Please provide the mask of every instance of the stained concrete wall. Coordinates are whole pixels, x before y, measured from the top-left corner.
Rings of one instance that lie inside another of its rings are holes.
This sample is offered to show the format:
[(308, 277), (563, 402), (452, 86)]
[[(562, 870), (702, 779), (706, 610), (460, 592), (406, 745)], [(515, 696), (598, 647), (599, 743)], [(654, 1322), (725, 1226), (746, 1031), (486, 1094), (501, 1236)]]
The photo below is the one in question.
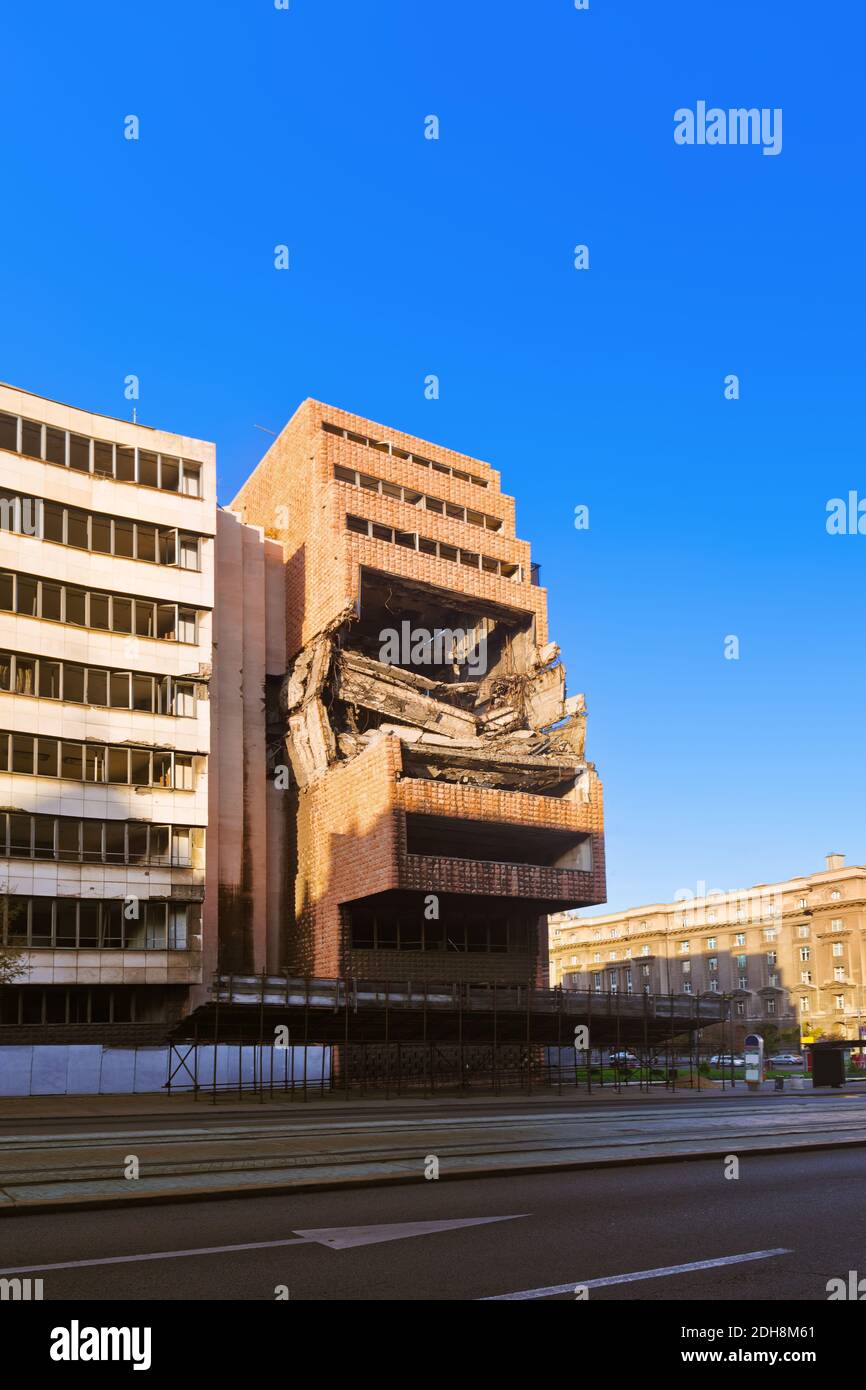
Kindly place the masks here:
[[(23, 1096), (156, 1093), (165, 1091), (171, 1054), (167, 1047), (109, 1048), (99, 1045), (36, 1045), (0, 1045), (0, 1096)], [(239, 1086), (241, 1069), (245, 1087), (257, 1083), (264, 1066), (264, 1086), (278, 1088), (303, 1086), (314, 1087), (330, 1084), (331, 1068), (330, 1048), (308, 1047), (305, 1070), (304, 1048), (263, 1048), (222, 1044), (217, 1047), (216, 1076), (218, 1086)], [(177, 1051), (171, 1064), (176, 1073), (172, 1080), (172, 1091), (192, 1091), (195, 1068), (192, 1052), (188, 1058), (188, 1071), (184, 1069)], [(214, 1084), (214, 1047), (198, 1045), (198, 1076), (201, 1087)]]

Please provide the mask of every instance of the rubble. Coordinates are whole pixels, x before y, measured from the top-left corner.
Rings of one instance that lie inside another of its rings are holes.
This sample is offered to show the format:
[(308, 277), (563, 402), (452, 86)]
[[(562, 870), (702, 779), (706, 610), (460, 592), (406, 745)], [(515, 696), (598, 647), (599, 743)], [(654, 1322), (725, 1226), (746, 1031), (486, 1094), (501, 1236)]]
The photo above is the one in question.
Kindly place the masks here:
[(349, 760), (383, 737), (398, 737), (403, 747), (403, 775), (546, 794), (565, 795), (587, 768), (584, 758), (586, 710), (583, 694), (565, 698), (565, 672), (556, 643), (535, 649), (521, 632), (503, 643), (499, 669), (477, 680), (440, 680), (371, 657), (371, 640), (354, 631), (357, 614), (352, 610), (301, 650), (282, 685), (281, 707), (286, 723), (286, 745), (295, 781), (303, 790), (337, 762)]

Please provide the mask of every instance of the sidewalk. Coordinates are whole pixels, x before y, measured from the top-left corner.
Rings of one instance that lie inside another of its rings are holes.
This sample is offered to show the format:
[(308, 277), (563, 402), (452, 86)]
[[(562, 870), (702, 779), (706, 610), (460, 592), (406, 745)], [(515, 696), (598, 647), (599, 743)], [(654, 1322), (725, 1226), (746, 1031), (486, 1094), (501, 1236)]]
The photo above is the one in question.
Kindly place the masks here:
[[(659, 1097), (631, 1092), (511, 1100), (501, 1097), (381, 1102), (340, 1101), (229, 1105), (165, 1097), (58, 1097), (0, 1106), (0, 1214), (200, 1199), (327, 1188), (424, 1181), (435, 1158), (440, 1180), (691, 1160), (866, 1145), (866, 1098), (860, 1090), (797, 1097), (774, 1093), (747, 1100), (744, 1087), (731, 1092), (686, 1092)], [(101, 1121), (99, 1129), (68, 1129), (68, 1125)]]

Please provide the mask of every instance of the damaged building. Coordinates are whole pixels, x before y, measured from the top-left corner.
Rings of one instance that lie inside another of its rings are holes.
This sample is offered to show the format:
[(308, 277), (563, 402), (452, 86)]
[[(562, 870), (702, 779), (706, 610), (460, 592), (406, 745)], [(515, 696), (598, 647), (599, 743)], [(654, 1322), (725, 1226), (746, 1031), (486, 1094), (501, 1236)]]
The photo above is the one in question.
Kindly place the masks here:
[(584, 696), (568, 695), (558, 647), (548, 637), (546, 602), (527, 543), (515, 536), (514, 505), (490, 465), (309, 400), (301, 406), (218, 522), (212, 701), (216, 744), (210, 791), (204, 978), (214, 970), (326, 977), (547, 983), (546, 914), (605, 899), (602, 790), (594, 765), (586, 760)]
[(228, 508), (218, 508), (213, 444), (105, 417), (0, 385), (0, 950), (10, 954), (14, 973), (0, 991), (0, 1040), (17, 1044), (159, 1042), (178, 1022), (208, 1006), (215, 974), (410, 982), (544, 984), (547, 971), (546, 914), (605, 901), (601, 785), (584, 752), (585, 712), (582, 695), (569, 695), (528, 544), (515, 537), (514, 506), (489, 465), (308, 400), (297, 411)]

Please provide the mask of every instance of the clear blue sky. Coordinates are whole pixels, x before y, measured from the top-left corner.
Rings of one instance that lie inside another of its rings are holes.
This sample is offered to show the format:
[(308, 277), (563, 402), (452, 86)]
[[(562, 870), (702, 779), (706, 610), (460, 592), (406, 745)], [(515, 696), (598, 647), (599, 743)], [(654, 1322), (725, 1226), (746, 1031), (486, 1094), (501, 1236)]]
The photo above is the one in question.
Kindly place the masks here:
[[(284, 13), (269, 0), (46, 3), (12, 8), (3, 19), (0, 377), (40, 393), (109, 414), (128, 415), (123, 378), (141, 376), (140, 420), (217, 441), (221, 500), (228, 501), (268, 443), (255, 424), (278, 430), (308, 394), (487, 459), (500, 469), (550, 592), (551, 630), (590, 709), (588, 751), (605, 779), (610, 907), (669, 898), (681, 887), (731, 888), (820, 868), (831, 849), (864, 863), (864, 537), (826, 535), (826, 500), (865, 488), (863, 5), (805, 0), (729, 0), (723, 5), (650, 0), (593, 0), (583, 13), (568, 0), (294, 0)], [(675, 146), (673, 111), (697, 104), (783, 108), (783, 149)], [(590, 271), (572, 269), (574, 244), (590, 245)], [(275, 244), (290, 246), (291, 270), (273, 270)], [(724, 400), (726, 374), (740, 375), (741, 400)], [(140, 141), (122, 138), (126, 115), (140, 116)], [(740, 661), (723, 659), (725, 635), (740, 637)], [(441, 399), (424, 400), (426, 374), (441, 377)], [(590, 506), (590, 530), (574, 530), (574, 506)], [(439, 142), (422, 138), (428, 114), (441, 118)]]

